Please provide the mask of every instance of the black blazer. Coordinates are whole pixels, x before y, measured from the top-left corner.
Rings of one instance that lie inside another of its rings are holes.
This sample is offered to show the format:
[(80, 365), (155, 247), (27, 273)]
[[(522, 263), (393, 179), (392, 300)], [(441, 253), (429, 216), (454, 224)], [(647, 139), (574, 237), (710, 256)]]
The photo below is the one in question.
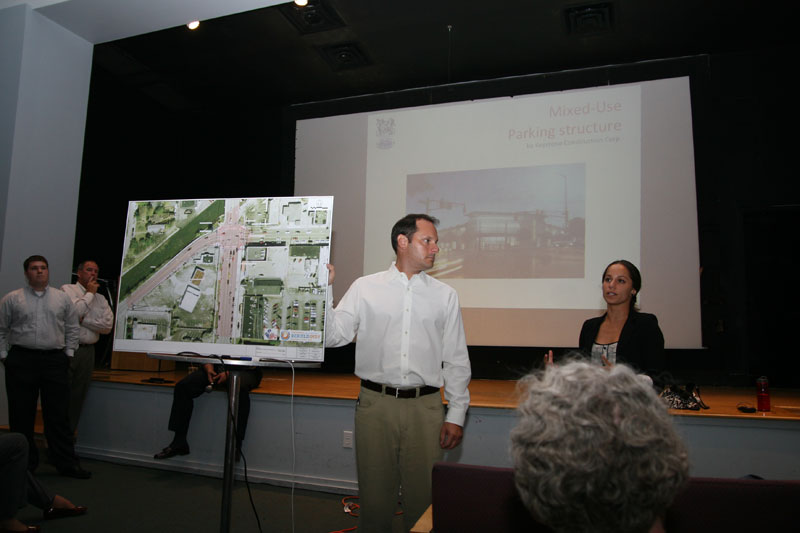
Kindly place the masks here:
[[(653, 377), (664, 371), (665, 367), (664, 344), (664, 338), (655, 315), (651, 314), (632, 311), (621, 331), (617, 346), (617, 362), (623, 362), (637, 370)], [(589, 354), (606, 314), (599, 317), (593, 318), (585, 321), (580, 332), (579, 346), (582, 351)]]

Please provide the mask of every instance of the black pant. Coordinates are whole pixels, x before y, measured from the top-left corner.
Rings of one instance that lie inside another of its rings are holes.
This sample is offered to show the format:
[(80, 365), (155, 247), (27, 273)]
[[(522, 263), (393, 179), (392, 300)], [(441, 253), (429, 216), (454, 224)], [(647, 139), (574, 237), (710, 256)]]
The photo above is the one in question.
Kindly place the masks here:
[(28, 443), (23, 435), (16, 433), (2, 433), (0, 437), (0, 519), (9, 519), (14, 517), (19, 509), (24, 505), (25, 499), (24, 493), (27, 492), (27, 502), (43, 510), (47, 510), (52, 506), (54, 499), (54, 494), (44, 487), (27, 468), (28, 464)]
[(14, 345), (10, 350), (5, 362), (6, 384), (10, 430), (24, 435), (28, 441), (29, 447), (28, 465), (30, 470), (35, 470), (39, 462), (38, 452), (34, 439), (34, 428), (37, 409), (37, 400), (40, 394), (45, 436), (47, 440), (50, 459), (57, 469), (70, 468), (78, 464), (69, 424), (69, 400), (70, 396), (69, 373), (69, 357), (61, 350), (34, 350)]
[(26, 473), (28, 461), (28, 444), (23, 435), (12, 433), (0, 434), (0, 519), (6, 520), (14, 517), (19, 509), (25, 502)]
[[(174, 388), (173, 399), (169, 422), (168, 429), (175, 432), (173, 446), (183, 446), (188, 444), (186, 439), (193, 410), (193, 399), (203, 394), (207, 385), (209, 384), (207, 374), (204, 369), (200, 368), (179, 381)], [(242, 442), (245, 434), (250, 408), (249, 392), (259, 385), (262, 375), (260, 369), (248, 367), (246, 370), (240, 371), (240, 391), (238, 399), (238, 411), (236, 424), (238, 443)]]

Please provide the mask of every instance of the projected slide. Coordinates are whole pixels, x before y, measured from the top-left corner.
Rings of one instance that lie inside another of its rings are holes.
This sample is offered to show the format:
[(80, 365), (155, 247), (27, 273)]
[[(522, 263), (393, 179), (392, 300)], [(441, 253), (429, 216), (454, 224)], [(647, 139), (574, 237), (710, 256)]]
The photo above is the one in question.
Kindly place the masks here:
[(434, 214), (441, 221), (438, 229), (440, 250), (434, 268), (427, 273), (440, 278), (584, 278), (585, 206), (585, 164), (572, 164), (412, 175), (407, 177), (407, 212)]
[[(641, 89), (637, 84), (374, 113), (369, 116), (366, 179), (365, 272), (380, 271), (388, 262), (385, 232), (405, 212), (423, 212), (440, 218), (440, 253), (431, 274), (445, 280), (458, 291), (462, 308), (590, 309), (598, 306), (597, 280), (607, 263), (620, 256), (640, 264), (641, 224)], [(405, 204), (388, 204), (386, 198), (405, 199)]]
[(129, 202), (114, 349), (119, 350), (163, 353), (194, 352), (206, 355), (248, 356), (289, 360), (322, 361), (324, 352), (324, 320), (333, 202), (333, 197), (300, 197), (292, 198), (190, 199)]

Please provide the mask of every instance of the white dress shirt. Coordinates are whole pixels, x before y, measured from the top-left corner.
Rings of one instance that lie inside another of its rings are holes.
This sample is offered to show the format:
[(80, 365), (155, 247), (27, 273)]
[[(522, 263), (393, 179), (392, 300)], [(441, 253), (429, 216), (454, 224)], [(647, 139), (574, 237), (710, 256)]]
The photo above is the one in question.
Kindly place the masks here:
[(333, 347), (349, 344), (357, 336), (355, 367), (355, 373), (359, 378), (400, 388), (425, 386), (444, 387), (446, 398), (449, 404), (446, 421), (463, 426), (470, 398), (468, 388), (471, 372), (457, 293), (454, 289), (422, 272), (409, 279), (392, 264), (389, 270), (360, 278), (353, 283), (334, 310), (331, 305), (331, 291), (328, 291), (328, 305), (326, 323), (326, 345)]
[(0, 359), (6, 359), (10, 346), (19, 345), (30, 349), (43, 350), (63, 349), (68, 356), (72, 357), (78, 345), (79, 327), (77, 314), (71, 300), (64, 292), (49, 286), (43, 291), (34, 291), (29, 285), (7, 294), (0, 302)]
[(99, 335), (109, 333), (112, 329), (114, 317), (108, 302), (103, 296), (88, 291), (79, 283), (65, 284), (61, 288), (71, 299), (79, 316), (80, 326), (79, 340), (81, 344), (95, 344), (99, 339)]

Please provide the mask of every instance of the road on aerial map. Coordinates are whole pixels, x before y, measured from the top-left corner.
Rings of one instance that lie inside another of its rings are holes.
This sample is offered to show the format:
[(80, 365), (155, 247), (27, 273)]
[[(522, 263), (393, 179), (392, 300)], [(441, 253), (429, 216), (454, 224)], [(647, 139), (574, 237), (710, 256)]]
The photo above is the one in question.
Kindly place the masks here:
[(238, 200), (226, 200), (226, 215), (223, 223), (216, 229), (196, 239), (174, 257), (136, 289), (123, 303), (130, 310), (143, 298), (189, 262), (194, 255), (207, 248), (219, 245), (219, 261), (217, 310), (218, 322), (216, 336), (226, 338), (232, 338), (236, 307), (237, 281), (238, 277), (236, 270), (239, 260), (239, 255), (246, 241), (248, 230), (238, 223), (239, 211)]
[(233, 338), (234, 324), (237, 307), (236, 301), (239, 277), (236, 271), (240, 264), (239, 254), (243, 253), (245, 243), (249, 232), (246, 227), (238, 223), (239, 219), (239, 200), (226, 200), (226, 214), (224, 222), (217, 230), (218, 240), (220, 248), (220, 260), (218, 282), (217, 317), (218, 315), (217, 332), (217, 338)]

